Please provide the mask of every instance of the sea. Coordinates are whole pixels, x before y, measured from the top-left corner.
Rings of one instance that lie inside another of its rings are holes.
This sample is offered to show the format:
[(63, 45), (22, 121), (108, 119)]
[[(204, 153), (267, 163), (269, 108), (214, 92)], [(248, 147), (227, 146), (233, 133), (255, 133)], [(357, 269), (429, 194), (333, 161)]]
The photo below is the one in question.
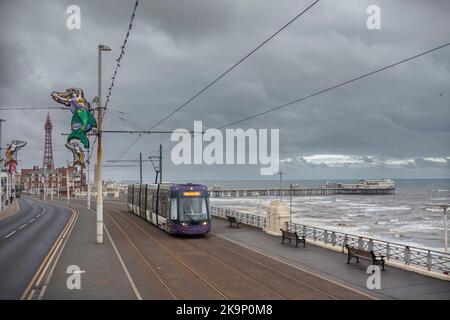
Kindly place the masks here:
[[(395, 179), (396, 191), (394, 195), (348, 195), (326, 196), (305, 196), (292, 198), (292, 221), (298, 223), (382, 240), (441, 251), (444, 251), (444, 223), (443, 210), (437, 205), (442, 204), (450, 204), (450, 179)], [(280, 197), (262, 197), (261, 202), (259, 198), (220, 198), (211, 200), (212, 205), (264, 216), (271, 201)], [(244, 189), (276, 188), (280, 187), (280, 181), (275, 180), (259, 181), (202, 181), (210, 188), (214, 187)], [(288, 188), (291, 183), (300, 187), (310, 188), (324, 186), (327, 181), (323, 180), (287, 180), (282, 182), (283, 188)], [(332, 180), (337, 183), (352, 183), (356, 180)], [(289, 196), (282, 199), (290, 206)]]

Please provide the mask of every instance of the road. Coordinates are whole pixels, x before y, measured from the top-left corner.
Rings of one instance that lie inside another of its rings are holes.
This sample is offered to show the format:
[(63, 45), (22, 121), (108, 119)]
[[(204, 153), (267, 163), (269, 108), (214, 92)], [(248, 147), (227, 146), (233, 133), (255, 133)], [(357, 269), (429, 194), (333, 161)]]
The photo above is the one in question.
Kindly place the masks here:
[(69, 210), (27, 198), (20, 198), (20, 211), (16, 214), (4, 220), (0, 221), (0, 300), (7, 299), (19, 299), (34, 276), (48, 253), (70, 218), (71, 214)]

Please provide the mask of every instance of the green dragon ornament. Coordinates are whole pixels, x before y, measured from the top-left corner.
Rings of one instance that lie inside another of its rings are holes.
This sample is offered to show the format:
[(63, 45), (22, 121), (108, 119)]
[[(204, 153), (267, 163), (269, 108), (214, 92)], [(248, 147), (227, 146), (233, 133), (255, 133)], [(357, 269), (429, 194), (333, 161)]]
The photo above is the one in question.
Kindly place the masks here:
[[(72, 131), (69, 135), (66, 142), (66, 147), (73, 152), (75, 151), (71, 144), (71, 140), (78, 140), (83, 145), (85, 149), (89, 149), (90, 145), (87, 135), (93, 128), (97, 128), (97, 123), (89, 104), (84, 97), (84, 93), (82, 89), (78, 88), (70, 88), (63, 92), (57, 92), (55, 91), (51, 93), (51, 97), (58, 103), (62, 104), (69, 108), (73, 115), (71, 121), (71, 127)], [(74, 157), (78, 155), (78, 161), (74, 163), (84, 167), (84, 162), (79, 160), (79, 154), (74, 154)], [(83, 157), (80, 159), (84, 159), (84, 155)]]

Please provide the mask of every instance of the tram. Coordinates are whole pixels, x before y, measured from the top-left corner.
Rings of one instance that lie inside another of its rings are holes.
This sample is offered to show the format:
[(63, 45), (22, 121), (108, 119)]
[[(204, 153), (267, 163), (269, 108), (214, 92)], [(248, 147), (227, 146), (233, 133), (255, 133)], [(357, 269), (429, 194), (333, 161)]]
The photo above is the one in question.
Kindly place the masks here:
[(205, 234), (209, 232), (211, 228), (211, 212), (210, 201), (207, 187), (204, 185), (187, 183), (185, 184), (160, 183), (161, 184), (136, 184), (128, 186), (128, 196), (127, 200), (128, 208), (130, 212), (139, 216), (156, 226), (172, 234)]

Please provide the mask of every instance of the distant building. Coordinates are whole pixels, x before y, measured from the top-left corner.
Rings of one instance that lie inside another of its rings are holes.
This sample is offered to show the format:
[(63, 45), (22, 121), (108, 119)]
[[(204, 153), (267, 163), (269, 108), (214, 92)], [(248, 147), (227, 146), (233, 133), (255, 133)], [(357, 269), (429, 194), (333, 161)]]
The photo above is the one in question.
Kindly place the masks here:
[(327, 188), (333, 188), (356, 189), (395, 189), (395, 181), (390, 179), (380, 179), (378, 180), (359, 180), (358, 182), (354, 183), (347, 184), (339, 183), (335, 183), (327, 182), (325, 186)]
[[(87, 186), (86, 175), (82, 170), (78, 172), (76, 167), (62, 168), (57, 168), (53, 170), (47, 170), (36, 166), (31, 169), (22, 169), (20, 178), (21, 186), (21, 191), (27, 194), (39, 195), (40, 193), (44, 192), (56, 194), (56, 195), (63, 196), (67, 195), (67, 188), (69, 189), (69, 193), (72, 194), (76, 193), (79, 194), (87, 191)], [(69, 175), (68, 185), (67, 183), (67, 172)]]

